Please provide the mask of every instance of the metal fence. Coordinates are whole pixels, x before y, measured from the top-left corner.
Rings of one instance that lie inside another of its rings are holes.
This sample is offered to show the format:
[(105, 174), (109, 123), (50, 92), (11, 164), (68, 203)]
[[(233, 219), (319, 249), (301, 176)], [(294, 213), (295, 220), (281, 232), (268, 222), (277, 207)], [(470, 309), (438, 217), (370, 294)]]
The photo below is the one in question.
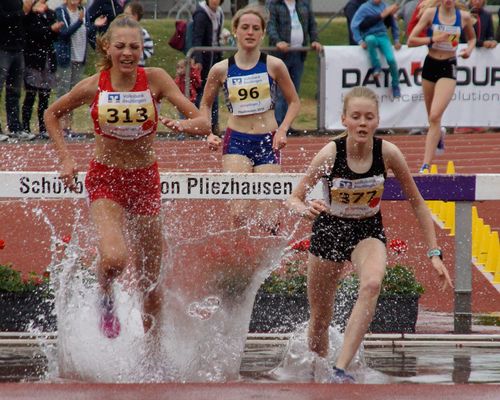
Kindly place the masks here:
[[(296, 47), (288, 49), (291, 52), (313, 52), (317, 54), (317, 88), (318, 92), (317, 107), (317, 128), (318, 132), (325, 132), (325, 115), (324, 117), (325, 107), (324, 103), (325, 95), (325, 86), (322, 82), (324, 83), (325, 71), (324, 53), (322, 52), (318, 53), (310, 47)], [(213, 46), (201, 46), (197, 47), (193, 47), (186, 53), (186, 69), (185, 76), (190, 77), (190, 62), (195, 52), (201, 51), (214, 53), (217, 52), (223, 52), (227, 51), (234, 52), (238, 51), (236, 47), (224, 46), (217, 47)], [(260, 50), (267, 53), (278, 52), (277, 47), (262, 47)], [(190, 84), (190, 79), (185, 79), (185, 96), (189, 98), (190, 94), (189, 86)]]

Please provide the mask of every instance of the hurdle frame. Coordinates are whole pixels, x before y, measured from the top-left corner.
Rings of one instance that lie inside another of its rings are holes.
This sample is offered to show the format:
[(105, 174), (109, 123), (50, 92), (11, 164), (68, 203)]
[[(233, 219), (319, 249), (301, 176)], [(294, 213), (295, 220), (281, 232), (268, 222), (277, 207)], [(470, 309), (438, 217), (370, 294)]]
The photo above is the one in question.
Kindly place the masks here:
[[(472, 244), (471, 240), (472, 218), (472, 201), (500, 200), (500, 174), (478, 174), (474, 175), (458, 174), (450, 175), (436, 174), (434, 175), (415, 175), (414, 179), (420, 192), (425, 200), (455, 201), (455, 277), (454, 300), (454, 334), (468, 334), (472, 332)], [(168, 188), (175, 187), (180, 189), (174, 193), (162, 193), (162, 200), (187, 199), (218, 199), (231, 200), (236, 199), (287, 200), (293, 187), (304, 174), (296, 173), (263, 174), (215, 173), (163, 172), (161, 176), (161, 184)], [(0, 173), (2, 184), (0, 195), (0, 201), (9, 201), (17, 198), (28, 199), (62, 199), (85, 198), (86, 194), (84, 189), (77, 193), (61, 190), (62, 186), (56, 172), (40, 172), (9, 171)], [(406, 200), (398, 181), (390, 175), (386, 180), (383, 200)], [(233, 188), (256, 183), (265, 184), (276, 189), (265, 193), (239, 193)], [(323, 198), (322, 185), (318, 184), (309, 194), (309, 198)], [(85, 173), (79, 173), (75, 179), (83, 187)], [(231, 187), (233, 183), (232, 193), (221, 193), (221, 186)], [(28, 189), (34, 182), (39, 182), (34, 191)], [(197, 182), (205, 188), (200, 189)], [(51, 192), (50, 188), (56, 188)]]

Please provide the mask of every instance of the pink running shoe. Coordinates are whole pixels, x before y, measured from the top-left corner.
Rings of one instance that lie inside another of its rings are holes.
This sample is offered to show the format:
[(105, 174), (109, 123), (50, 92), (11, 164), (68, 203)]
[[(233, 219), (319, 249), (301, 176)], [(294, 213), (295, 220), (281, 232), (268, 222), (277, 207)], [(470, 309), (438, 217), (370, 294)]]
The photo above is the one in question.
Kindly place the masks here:
[(113, 300), (108, 295), (104, 295), (101, 306), (100, 329), (104, 336), (110, 339), (113, 339), (119, 336), (121, 327), (118, 317), (114, 314), (114, 307)]

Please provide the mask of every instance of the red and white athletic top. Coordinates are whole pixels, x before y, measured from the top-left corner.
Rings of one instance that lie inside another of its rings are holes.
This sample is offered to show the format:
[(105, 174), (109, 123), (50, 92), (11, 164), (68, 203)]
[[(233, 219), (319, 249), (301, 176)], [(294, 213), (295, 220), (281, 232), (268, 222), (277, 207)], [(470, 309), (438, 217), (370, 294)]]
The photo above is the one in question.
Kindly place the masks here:
[(117, 92), (112, 88), (109, 70), (105, 70), (100, 73), (97, 93), (90, 107), (91, 116), (93, 120), (96, 134), (109, 138), (125, 140), (135, 140), (155, 132), (158, 124), (158, 114), (159, 104), (155, 101), (149, 88), (146, 74), (144, 68), (138, 67), (135, 85), (131, 91), (123, 92)]

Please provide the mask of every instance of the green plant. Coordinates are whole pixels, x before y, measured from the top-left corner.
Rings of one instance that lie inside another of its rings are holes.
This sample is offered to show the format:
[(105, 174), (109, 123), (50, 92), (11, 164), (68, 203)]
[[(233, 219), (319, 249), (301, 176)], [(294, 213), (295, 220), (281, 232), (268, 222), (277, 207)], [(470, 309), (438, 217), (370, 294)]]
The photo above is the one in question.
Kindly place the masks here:
[(11, 263), (6, 264), (0, 264), (0, 291), (7, 292), (14, 292), (18, 293), (35, 291), (37, 290), (48, 291), (49, 277), (48, 272), (40, 275), (32, 271), (27, 277), (23, 277), (20, 271), (15, 270)]
[[(417, 280), (413, 271), (410, 267), (398, 264), (387, 267), (383, 281), (380, 296), (401, 295), (407, 295), (409, 296), (420, 295), (424, 293), (424, 288), (421, 283)], [(359, 279), (356, 273), (351, 273), (340, 281), (339, 288), (342, 292), (349, 293), (357, 293), (359, 286)]]
[(297, 295), (306, 293), (307, 277), (304, 271), (302, 260), (294, 260), (286, 263), (286, 267), (285, 271), (273, 271), (270, 275), (264, 282), (261, 287), (261, 289), (264, 293), (275, 294)]

